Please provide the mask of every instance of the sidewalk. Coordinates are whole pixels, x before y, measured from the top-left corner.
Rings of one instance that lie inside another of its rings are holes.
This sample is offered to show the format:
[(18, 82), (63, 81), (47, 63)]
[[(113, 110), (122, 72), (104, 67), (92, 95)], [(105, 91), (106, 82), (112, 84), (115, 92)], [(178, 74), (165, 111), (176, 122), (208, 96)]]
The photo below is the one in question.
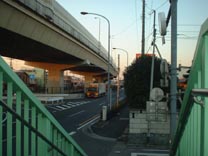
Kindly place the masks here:
[(128, 107), (125, 107), (120, 110), (120, 113), (116, 114), (114, 117), (107, 121), (100, 121), (94, 124), (91, 128), (94, 133), (100, 136), (117, 139), (116, 140), (116, 142), (112, 149), (110, 153), (106, 154), (106, 156), (168, 156), (168, 152), (169, 152), (167, 148), (158, 147), (154, 146), (131, 144), (128, 137), (129, 114), (129, 112)]

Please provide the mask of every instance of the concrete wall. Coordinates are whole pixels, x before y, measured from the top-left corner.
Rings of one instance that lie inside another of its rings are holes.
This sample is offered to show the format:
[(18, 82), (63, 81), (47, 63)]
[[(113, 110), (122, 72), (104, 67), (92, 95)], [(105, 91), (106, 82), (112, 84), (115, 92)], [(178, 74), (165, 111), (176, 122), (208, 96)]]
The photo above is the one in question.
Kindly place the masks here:
[[(166, 120), (161, 121), (159, 120), (152, 121), (154, 120), (148, 121), (148, 115), (149, 115), (146, 111), (134, 110), (130, 110), (129, 117), (130, 121), (129, 122), (129, 133), (132, 134), (147, 133), (164, 134), (169, 134), (170, 132), (170, 123), (169, 116), (167, 113)], [(161, 114), (162, 115), (164, 116), (164, 114)], [(161, 115), (160, 114), (156, 114), (159, 115)]]

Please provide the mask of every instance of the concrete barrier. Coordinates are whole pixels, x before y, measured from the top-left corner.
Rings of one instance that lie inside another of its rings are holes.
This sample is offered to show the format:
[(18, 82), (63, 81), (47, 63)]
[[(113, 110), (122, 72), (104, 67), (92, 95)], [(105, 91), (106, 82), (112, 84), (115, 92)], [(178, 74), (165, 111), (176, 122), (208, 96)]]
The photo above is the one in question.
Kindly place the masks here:
[(84, 98), (84, 94), (82, 93), (83, 94), (78, 93), (80, 94), (76, 93), (78, 94), (35, 94), (36, 97), (42, 102), (46, 104), (52, 103), (50, 104), (59, 103), (63, 103), (63, 100), (68, 99), (80, 99)]

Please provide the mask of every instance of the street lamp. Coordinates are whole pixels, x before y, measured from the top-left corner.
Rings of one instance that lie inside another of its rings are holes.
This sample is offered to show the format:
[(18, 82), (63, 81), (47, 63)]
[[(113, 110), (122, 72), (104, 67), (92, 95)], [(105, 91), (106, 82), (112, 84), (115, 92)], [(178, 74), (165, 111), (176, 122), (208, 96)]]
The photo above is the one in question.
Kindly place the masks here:
[(110, 96), (110, 84), (111, 86), (110, 77), (110, 21), (104, 16), (96, 13), (82, 12), (80, 13), (83, 15), (87, 15), (87, 14), (91, 15), (95, 15), (103, 18), (107, 21), (108, 25), (108, 66), (107, 73), (108, 87), (107, 100), (107, 104), (110, 105), (110, 109), (111, 109)]
[(98, 33), (99, 44), (100, 42), (100, 37), (101, 25), (101, 19), (98, 17), (94, 17), (94, 18), (99, 20), (99, 33), (98, 31), (99, 35)]
[(101, 19), (98, 17), (94, 17), (94, 19), (98, 19), (99, 23), (99, 28), (98, 32), (99, 30), (98, 34), (99, 44), (98, 42), (99, 54), (101, 51), (101, 43), (100, 38), (101, 24)]
[(127, 54), (127, 68), (128, 66), (128, 52), (126, 50), (119, 48), (113, 48), (113, 50), (117, 50), (115, 49), (120, 50), (124, 52)]

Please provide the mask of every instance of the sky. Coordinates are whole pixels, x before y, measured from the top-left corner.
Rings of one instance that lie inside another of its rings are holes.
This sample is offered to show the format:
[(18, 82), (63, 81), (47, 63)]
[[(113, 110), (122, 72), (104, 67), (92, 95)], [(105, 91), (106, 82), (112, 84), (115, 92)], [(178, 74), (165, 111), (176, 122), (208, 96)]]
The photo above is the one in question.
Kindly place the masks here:
[[(129, 65), (135, 58), (136, 54), (141, 52), (142, 12), (142, 0), (80, 0), (55, 0), (60, 4), (74, 17), (96, 38), (98, 39), (99, 33), (99, 20), (94, 18), (94, 15), (86, 15), (84, 16), (79, 13), (83, 11), (95, 13), (105, 16), (110, 22), (111, 36), (111, 48), (120, 48), (128, 51), (129, 59)], [(190, 66), (192, 61), (196, 46), (198, 36), (200, 29), (200, 25), (207, 19), (208, 15), (207, 7), (208, 5), (208, 0), (178, 0), (178, 25), (177, 27), (178, 33), (177, 62), (185, 66)], [(158, 12), (164, 12), (166, 16), (167, 16), (170, 5), (169, 0), (146, 0), (145, 7), (145, 53), (152, 53), (152, 49), (151, 44), (153, 37), (152, 38), (153, 26), (153, 17), (152, 10), (156, 10), (156, 24), (157, 34), (156, 43), (163, 58), (165, 58), (170, 63), (171, 50), (170, 45), (170, 35), (170, 22), (167, 30), (167, 34), (165, 38), (166, 42), (163, 46), (162, 42), (161, 37), (159, 33), (158, 20)], [(100, 22), (101, 26), (100, 31), (100, 40), (102, 45), (107, 49), (108, 37), (108, 26), (106, 20), (100, 17)], [(123, 70), (127, 63), (127, 58), (126, 53), (119, 50), (112, 50), (111, 55), (117, 63), (117, 55), (120, 54), (121, 66), (121, 70)]]

